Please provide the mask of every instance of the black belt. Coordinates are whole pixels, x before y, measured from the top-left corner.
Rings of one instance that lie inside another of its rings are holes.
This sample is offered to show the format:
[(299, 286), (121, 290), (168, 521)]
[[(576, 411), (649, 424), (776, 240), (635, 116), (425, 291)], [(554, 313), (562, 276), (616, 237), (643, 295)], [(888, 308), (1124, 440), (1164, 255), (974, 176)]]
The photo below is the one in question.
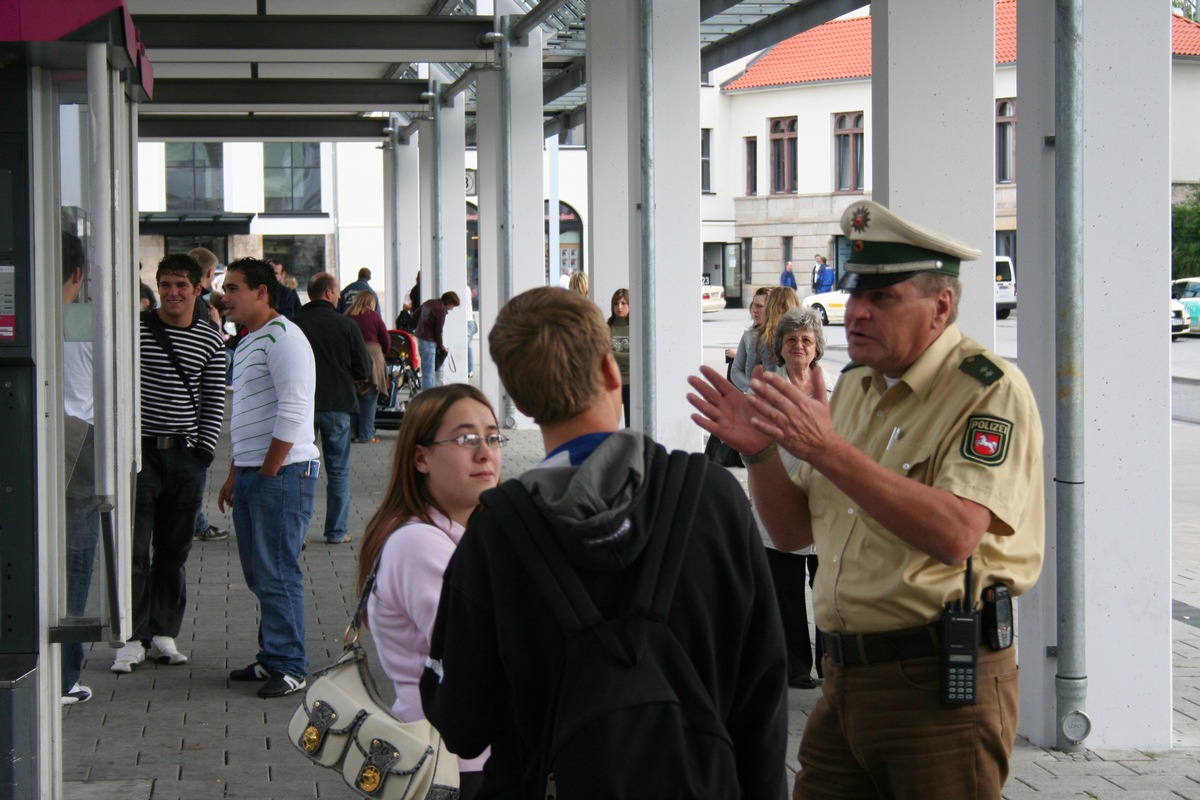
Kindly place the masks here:
[(940, 640), (939, 627), (935, 624), (895, 631), (869, 634), (821, 633), (825, 653), (836, 666), (860, 666), (932, 656), (939, 652)]
[(188, 447), (188, 443), (185, 437), (179, 436), (157, 436), (147, 435), (142, 437), (142, 445), (144, 449), (148, 449), (165, 450)]

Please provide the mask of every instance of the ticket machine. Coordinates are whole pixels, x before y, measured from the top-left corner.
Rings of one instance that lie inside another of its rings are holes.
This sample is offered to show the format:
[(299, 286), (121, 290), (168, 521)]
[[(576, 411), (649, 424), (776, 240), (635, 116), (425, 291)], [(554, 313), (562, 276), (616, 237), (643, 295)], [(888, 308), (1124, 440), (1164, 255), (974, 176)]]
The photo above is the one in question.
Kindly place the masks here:
[(61, 796), (60, 707), (64, 666), (81, 657), (81, 642), (122, 642), (129, 634), (129, 552), (134, 480), (138, 466), (136, 313), (139, 303), (135, 187), (137, 106), (152, 90), (152, 73), (123, 0), (81, 0), (72, 3), (14, 0), (0, 5), (0, 752), (13, 755), (0, 760), (0, 799)]

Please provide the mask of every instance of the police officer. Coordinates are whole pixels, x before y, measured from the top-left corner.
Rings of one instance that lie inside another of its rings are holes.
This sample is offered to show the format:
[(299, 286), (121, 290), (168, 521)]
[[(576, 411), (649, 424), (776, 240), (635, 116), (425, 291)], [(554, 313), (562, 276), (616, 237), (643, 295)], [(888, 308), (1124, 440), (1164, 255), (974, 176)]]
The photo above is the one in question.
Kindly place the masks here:
[[(1032, 586), (1040, 573), (1044, 544), (1042, 430), (1032, 394), (1020, 370), (961, 333), (955, 324), (960, 292), (959, 264), (979, 258), (979, 251), (903, 219), (880, 205), (866, 200), (849, 207), (840, 221), (852, 251), (840, 288), (850, 293), (844, 321), (851, 361), (826, 406), (822, 387), (807, 397), (776, 375), (758, 374), (745, 396), (710, 368), (690, 379), (696, 423), (740, 451), (748, 468), (750, 489), (766, 529), (780, 550), (793, 551), (815, 542), (823, 560), (813, 588), (816, 621), (825, 638), (824, 693), (807, 722), (799, 753), (795, 798), (999, 798), (1008, 770), (1018, 711), (1017, 668), (1013, 649), (992, 649), (987, 638), (944, 636), (948, 624), (981, 608), (983, 592), (1018, 595)], [(975, 659), (972, 701), (955, 693), (960, 672), (946, 656), (958, 645), (957, 658)], [(778, 446), (805, 461), (792, 479), (781, 466)], [(969, 569), (972, 595), (947, 623), (966, 593)]]

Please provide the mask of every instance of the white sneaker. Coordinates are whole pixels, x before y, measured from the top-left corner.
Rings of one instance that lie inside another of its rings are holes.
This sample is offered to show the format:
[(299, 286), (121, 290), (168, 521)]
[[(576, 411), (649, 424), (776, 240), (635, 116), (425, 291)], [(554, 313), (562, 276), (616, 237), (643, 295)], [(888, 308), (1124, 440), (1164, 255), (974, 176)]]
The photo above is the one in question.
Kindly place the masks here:
[(163, 664), (172, 665), (180, 665), (188, 662), (188, 657), (179, 652), (172, 637), (164, 636), (153, 636), (151, 646), (147, 656), (151, 659)]
[(118, 650), (110, 670), (115, 673), (130, 673), (134, 667), (144, 662), (146, 654), (145, 649), (139, 640), (126, 643)]
[(72, 688), (61, 698), (61, 704), (64, 706), (84, 703), (91, 699), (93, 693), (91, 689), (76, 682)]

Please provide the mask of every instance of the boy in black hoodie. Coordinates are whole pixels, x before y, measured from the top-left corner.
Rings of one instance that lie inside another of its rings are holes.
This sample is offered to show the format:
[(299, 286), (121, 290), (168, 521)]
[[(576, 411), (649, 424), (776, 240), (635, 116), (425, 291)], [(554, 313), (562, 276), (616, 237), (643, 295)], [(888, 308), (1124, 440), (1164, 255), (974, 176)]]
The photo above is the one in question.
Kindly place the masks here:
[[(581, 296), (547, 286), (515, 296), (499, 313), (488, 341), (501, 378), (517, 407), (540, 424), (547, 456), (538, 467), (518, 478), (557, 537), (557, 543), (601, 614), (609, 620), (627, 610), (654, 523), (667, 460), (664, 448), (636, 431), (622, 430), (621, 375), (611, 353), (611, 335), (598, 308)], [(453, 752), (469, 758), (492, 746), (478, 799), (541, 796), (544, 775), (534, 773), (552, 709), (563, 703), (558, 693), (566, 637), (504, 528), (521, 523), (495, 495), (500, 489), (486, 493), (446, 571), (427, 667), (421, 686), (424, 709)], [(703, 794), (711, 798), (784, 798), (786, 791), (786, 670), (781, 627), (765, 557), (745, 493), (726, 470), (713, 467), (706, 472), (666, 624), (685, 651), (732, 742), (737, 788)], [(691, 796), (680, 792), (653, 792), (655, 798)], [(600, 770), (628, 765), (599, 764)]]

